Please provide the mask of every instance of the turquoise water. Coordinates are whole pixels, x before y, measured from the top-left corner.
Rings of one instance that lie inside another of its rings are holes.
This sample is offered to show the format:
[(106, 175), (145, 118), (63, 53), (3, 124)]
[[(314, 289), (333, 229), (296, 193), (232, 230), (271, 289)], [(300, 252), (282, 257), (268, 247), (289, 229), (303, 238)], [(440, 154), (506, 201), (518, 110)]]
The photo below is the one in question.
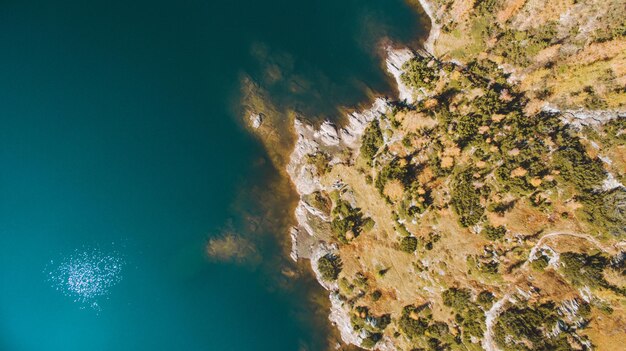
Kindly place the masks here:
[[(291, 282), (278, 272), (287, 264), (269, 227), (255, 224), (266, 212), (257, 196), (277, 178), (260, 145), (238, 125), (239, 116), (235, 116), (241, 74), (260, 75), (258, 46), (288, 58), (290, 70), (308, 81), (308, 89), (291, 99), (289, 91), (276, 91), (278, 102), (295, 104), (313, 115), (332, 117), (333, 106), (361, 103), (367, 89), (384, 92), (390, 89), (373, 44), (386, 35), (403, 42), (414, 42), (423, 32), (419, 19), (401, 0), (253, 1), (50, 1), (4, 0), (0, 6), (0, 350), (20, 351), (33, 350), (321, 350), (326, 344), (327, 331), (307, 299), (316, 289), (306, 277), (303, 284)], [(227, 230), (247, 235), (257, 246), (263, 262), (253, 267), (207, 260), (205, 250), (206, 240)], [(62, 284), (81, 271), (79, 278), (116, 276), (98, 285), (87, 280), (88, 300), (74, 301), (86, 290)], [(94, 256), (107, 264), (123, 263), (122, 267), (94, 270)], [(49, 280), (50, 272), (61, 278), (59, 282)]]

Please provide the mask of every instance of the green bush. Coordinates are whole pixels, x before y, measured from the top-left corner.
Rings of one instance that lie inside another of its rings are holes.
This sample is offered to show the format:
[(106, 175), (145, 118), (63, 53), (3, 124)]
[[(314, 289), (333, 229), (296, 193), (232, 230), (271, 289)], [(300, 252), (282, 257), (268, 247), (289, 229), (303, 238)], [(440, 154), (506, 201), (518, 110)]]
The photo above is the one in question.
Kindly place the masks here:
[(597, 232), (604, 233), (608, 233), (617, 237), (622, 237), (626, 236), (626, 190), (622, 188), (617, 188), (607, 192), (590, 192), (581, 195), (577, 198), (583, 205), (582, 211), (584, 219), (593, 225)]
[(531, 262), (531, 268), (534, 270), (538, 271), (542, 271), (546, 268), (548, 267), (549, 261), (548, 256), (547, 258), (545, 255), (541, 255), (535, 259)]
[(361, 233), (363, 225), (368, 221), (364, 218), (359, 208), (353, 208), (347, 201), (338, 199), (332, 211), (333, 218), (331, 222), (331, 228), (337, 237), (342, 243), (346, 243), (349, 241), (346, 235), (350, 230), (353, 234), (353, 238), (355, 238)]
[(463, 288), (459, 289), (455, 288), (451, 288), (442, 292), (442, 298), (444, 305), (452, 308), (456, 310), (461, 310), (468, 306), (471, 301), (471, 293), (469, 289), (465, 289)]
[(596, 38), (594, 39), (598, 42), (605, 42), (613, 40), (613, 39), (626, 37), (626, 22), (622, 21), (620, 22), (622, 23), (610, 26), (603, 29), (597, 30), (595, 33)]
[(505, 203), (506, 202), (497, 202), (491, 203), (487, 206), (487, 210), (498, 214), (502, 216), (514, 207), (515, 203), (514, 201), (513, 201)]
[(471, 141), (478, 136), (478, 129), (481, 124), (481, 120), (478, 115), (472, 114), (461, 114), (454, 122), (454, 138), (460, 147), (464, 147)]
[(363, 135), (362, 140), (362, 144), (360, 149), (362, 157), (366, 160), (367, 164), (371, 166), (373, 160), (381, 146), (385, 143), (383, 137), (378, 120), (373, 120), (366, 129)]
[(316, 191), (304, 197), (304, 200), (309, 204), (315, 208), (321, 211), (326, 215), (330, 215), (332, 206), (332, 202), (330, 198), (326, 192)]
[(487, 88), (483, 95), (478, 97), (472, 101), (472, 104), (476, 110), (480, 113), (480, 116), (475, 117), (478, 123), (483, 124), (490, 120), (491, 115), (498, 113), (507, 113), (509, 108), (508, 104), (500, 98), (500, 93), (492, 88)]
[(477, 266), (478, 270), (482, 273), (489, 274), (497, 274), (498, 272), (499, 266), (499, 262), (494, 260), (490, 260), (485, 262), (483, 261), (477, 261)]
[(323, 280), (328, 281), (335, 281), (341, 271), (342, 267), (342, 263), (340, 257), (332, 254), (327, 254), (327, 255), (320, 257), (317, 262), (318, 270), (320, 273)]
[(499, 7), (498, 0), (476, 0), (474, 3), (473, 8), (482, 16), (492, 16), (497, 12), (495, 12), (498, 7)]
[(388, 181), (393, 179), (400, 180), (404, 184), (406, 184), (410, 174), (408, 166), (401, 166), (401, 158), (395, 158), (381, 169), (376, 179), (375, 186), (382, 195), (384, 188)]
[(459, 217), (459, 221), (462, 226), (467, 227), (472, 226), (478, 223), (484, 214), (484, 209), (481, 204), (479, 195), (473, 184), (473, 172), (469, 169), (468, 169), (456, 175), (453, 184), (451, 204)]
[[(569, 135), (563, 135), (563, 146), (554, 153), (553, 161), (555, 168), (559, 170), (562, 181), (573, 183), (581, 193), (588, 193), (601, 185), (606, 176), (601, 160), (597, 158), (592, 159), (588, 156), (584, 147), (577, 138)], [(573, 139), (564, 139), (570, 137)]]
[(406, 62), (403, 67), (404, 72), (401, 77), (402, 82), (408, 86), (415, 89), (424, 88), (430, 90), (434, 88), (437, 82), (438, 65), (434, 64), (429, 68), (429, 59), (416, 56), (416, 57)]
[(549, 46), (556, 40), (557, 35), (557, 25), (554, 21), (538, 27), (528, 31), (517, 31), (512, 29), (508, 29), (500, 33), (497, 43), (493, 50), (495, 54), (505, 57), (508, 61), (517, 65), (524, 66), (530, 64), (536, 55), (543, 49)]
[(362, 348), (369, 349), (373, 348), (382, 338), (382, 334), (380, 333), (371, 333), (362, 340), (361, 345)]
[(398, 322), (399, 329), (405, 336), (412, 340), (416, 339), (423, 336), (429, 324), (428, 320), (420, 316), (417, 319), (412, 316), (413, 311), (413, 315), (419, 313), (419, 309), (412, 305), (404, 307), (402, 315)]
[(507, 86), (507, 79), (510, 75), (503, 72), (503, 71), (497, 64), (492, 61), (484, 60), (479, 61), (474, 61), (470, 62), (467, 66), (467, 70), (470, 74), (482, 77), (488, 80), (495, 80), (496, 83), (501, 86)]
[(405, 252), (409, 253), (413, 253), (416, 250), (418, 242), (417, 238), (411, 236), (407, 236), (407, 237), (402, 238), (400, 242), (400, 249)]
[(552, 338), (546, 336), (545, 333), (552, 330), (559, 319), (556, 306), (551, 302), (533, 307), (521, 307), (515, 306), (508, 309), (501, 313), (494, 328), (494, 338), (498, 346), (505, 350), (570, 350), (571, 346), (567, 343), (565, 333), (560, 334), (558, 337)]
[(494, 227), (490, 225), (487, 225), (482, 231), (481, 233), (488, 239), (493, 241), (501, 239), (506, 233), (507, 229), (503, 226)]
[(382, 292), (380, 290), (376, 290), (372, 292), (370, 296), (371, 296), (372, 301), (378, 301), (382, 296)]
[(368, 217), (364, 219), (362, 225), (362, 229), (364, 232), (368, 232), (372, 230), (375, 225), (375, 221), (372, 218)]
[(328, 173), (331, 169), (329, 162), (331, 161), (330, 156), (323, 152), (315, 152), (317, 153), (307, 155), (307, 163), (315, 166), (319, 175), (324, 175)]
[(408, 230), (404, 224), (396, 222), (396, 226), (395, 227), (398, 233), (404, 237), (409, 237), (411, 234)]
[(589, 255), (583, 253), (565, 252), (560, 255), (560, 259), (563, 264), (562, 272), (567, 279), (577, 286), (602, 287), (609, 287), (609, 283), (604, 278), (603, 272), (608, 263), (608, 259), (600, 253)]
[(490, 308), (493, 303), (493, 301), (495, 298), (493, 294), (491, 292), (487, 291), (481, 291), (477, 297), (477, 302), (482, 306), (486, 308)]

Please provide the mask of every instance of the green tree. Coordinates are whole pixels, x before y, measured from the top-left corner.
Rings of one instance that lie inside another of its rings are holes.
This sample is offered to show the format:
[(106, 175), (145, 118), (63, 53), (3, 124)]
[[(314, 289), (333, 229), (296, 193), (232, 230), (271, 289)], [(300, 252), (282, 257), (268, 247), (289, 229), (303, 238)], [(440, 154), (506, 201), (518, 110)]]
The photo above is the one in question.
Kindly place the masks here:
[(456, 175), (453, 184), (451, 204), (459, 217), (459, 221), (462, 226), (467, 227), (477, 224), (484, 214), (484, 209), (480, 202), (480, 196), (473, 184), (473, 172), (469, 169), (468, 169)]
[(320, 257), (317, 262), (318, 270), (320, 273), (323, 280), (328, 281), (334, 281), (337, 279), (342, 268), (342, 262), (339, 256), (331, 254), (327, 254), (327, 255)]
[(360, 150), (363, 157), (366, 160), (367, 164), (371, 166), (373, 160), (381, 146), (383, 145), (384, 141), (383, 137), (378, 120), (373, 120), (366, 129), (364, 133), (362, 138), (362, 142)]

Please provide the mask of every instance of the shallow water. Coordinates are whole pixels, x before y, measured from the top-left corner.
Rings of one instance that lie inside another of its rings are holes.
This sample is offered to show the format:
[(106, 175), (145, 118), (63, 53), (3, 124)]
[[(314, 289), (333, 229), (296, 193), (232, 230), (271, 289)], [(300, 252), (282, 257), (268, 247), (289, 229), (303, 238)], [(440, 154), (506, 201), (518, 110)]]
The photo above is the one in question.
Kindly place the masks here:
[[(375, 48), (386, 35), (403, 42), (416, 42), (423, 32), (418, 16), (399, 0), (293, 2), (280, 0), (262, 1), (12, 1), (0, 2), (0, 284), (0, 350), (322, 350), (326, 345), (325, 312), (314, 307), (319, 290), (302, 269), (288, 265), (281, 248), (285, 226), (289, 225), (292, 194), (286, 182), (280, 179), (260, 144), (238, 124), (239, 78), (247, 73), (269, 90), (278, 105), (296, 108), (313, 117), (336, 118), (336, 106), (352, 106), (364, 100), (369, 91), (388, 92), (390, 88)], [(209, 260), (204, 249), (210, 237), (221, 237), (227, 232), (246, 238), (259, 258), (251, 261)]]

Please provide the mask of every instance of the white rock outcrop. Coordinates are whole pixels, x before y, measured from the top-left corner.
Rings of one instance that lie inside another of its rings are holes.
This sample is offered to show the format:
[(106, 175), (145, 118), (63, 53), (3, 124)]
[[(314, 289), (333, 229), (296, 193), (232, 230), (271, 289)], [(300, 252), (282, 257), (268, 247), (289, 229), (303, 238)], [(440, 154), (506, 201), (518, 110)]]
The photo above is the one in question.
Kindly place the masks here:
[(399, 99), (410, 103), (414, 103), (414, 91), (402, 82), (401, 76), (404, 72), (403, 67), (405, 63), (415, 57), (415, 55), (410, 49), (394, 49), (388, 46), (387, 51), (387, 57), (386, 61), (387, 71), (395, 78), (399, 92)]
[(251, 126), (255, 129), (257, 129), (262, 125), (263, 121), (263, 116), (260, 114), (251, 114), (249, 117), (249, 121)]

